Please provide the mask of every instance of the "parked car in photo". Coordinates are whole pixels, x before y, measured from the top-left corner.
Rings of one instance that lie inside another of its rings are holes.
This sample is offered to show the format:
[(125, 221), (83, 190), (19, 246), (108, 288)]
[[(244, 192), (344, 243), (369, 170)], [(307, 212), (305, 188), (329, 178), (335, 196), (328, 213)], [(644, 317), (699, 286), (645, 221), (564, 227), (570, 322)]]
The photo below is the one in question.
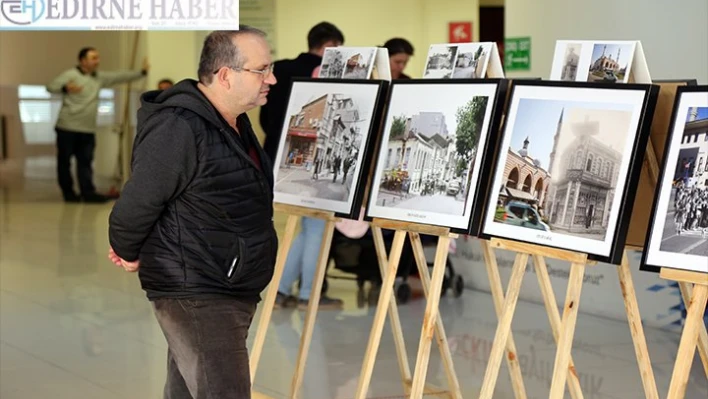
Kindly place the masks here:
[(454, 180), (449, 182), (447, 186), (446, 193), (447, 195), (456, 196), (460, 191), (461, 186), (459, 181)]
[(511, 201), (504, 206), (497, 208), (495, 219), (503, 223), (524, 227), (546, 231), (550, 231), (550, 227), (540, 219), (541, 217), (535, 208), (528, 204), (520, 201)]

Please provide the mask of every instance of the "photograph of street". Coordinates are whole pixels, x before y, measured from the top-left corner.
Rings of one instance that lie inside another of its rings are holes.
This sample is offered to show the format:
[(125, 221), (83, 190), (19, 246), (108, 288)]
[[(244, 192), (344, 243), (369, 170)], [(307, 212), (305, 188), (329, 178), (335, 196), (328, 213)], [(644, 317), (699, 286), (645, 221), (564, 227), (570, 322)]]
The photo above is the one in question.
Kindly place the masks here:
[(688, 112), (679, 149), (678, 159), (673, 169), (665, 173), (672, 173), (670, 196), (666, 210), (662, 214), (665, 220), (660, 247), (661, 251), (684, 254), (708, 256), (708, 107), (690, 107)]
[(392, 98), (390, 112), (386, 122), (384, 141), (378, 158), (376, 206), (462, 216), (467, 216), (472, 173), (481, 136), (486, 133), (483, 129), (490, 96), (474, 94), (474, 84), (464, 88), (457, 85), (400, 85)]
[(626, 83), (629, 78), (627, 71), (633, 58), (634, 47), (635, 43), (621, 44), (609, 44), (599, 43), (594, 45), (588, 75), (587, 82), (594, 82), (598, 81), (608, 83), (618, 83), (616, 82)]
[(364, 148), (367, 143), (378, 92), (379, 84), (352, 84), (313, 82), (294, 82), (291, 96), (289, 101), (278, 154), (276, 161), (275, 186), (276, 200), (300, 205), (305, 198), (311, 204), (320, 205), (322, 209), (332, 209), (325, 205), (334, 202), (345, 205), (351, 203), (358, 179)]
[(494, 185), (499, 193), (494, 222), (537, 230), (543, 234), (554, 233), (601, 241), (605, 241), (615, 200), (623, 154), (629, 137), (635, 134), (631, 127), (634, 105), (576, 101), (521, 98), (514, 116), (511, 137), (503, 169), (499, 169)]
[(375, 59), (376, 47), (337, 47), (335, 48), (326, 48), (323, 57), (319, 76), (321, 78), (368, 79), (370, 77)]
[(458, 47), (453, 45), (439, 44), (441, 45), (431, 45), (427, 57), (424, 78), (431, 79), (451, 79), (455, 64)]
[(452, 76), (453, 79), (460, 79), (483, 78), (486, 76), (486, 72), (489, 61), (489, 56), (492, 44), (488, 43), (482, 44), (473, 43), (471, 44), (461, 44), (457, 46), (457, 55)]

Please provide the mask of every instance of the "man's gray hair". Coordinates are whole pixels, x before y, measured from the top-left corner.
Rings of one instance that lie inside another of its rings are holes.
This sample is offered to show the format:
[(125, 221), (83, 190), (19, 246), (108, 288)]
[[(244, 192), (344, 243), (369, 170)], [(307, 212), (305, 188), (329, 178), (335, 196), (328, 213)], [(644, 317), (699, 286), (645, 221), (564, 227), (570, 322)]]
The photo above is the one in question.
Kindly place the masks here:
[(233, 39), (240, 35), (256, 35), (265, 38), (266, 34), (262, 30), (245, 25), (239, 25), (239, 30), (233, 31), (214, 31), (207, 36), (204, 42), (200, 58), (198, 72), (199, 81), (205, 84), (211, 83), (214, 73), (223, 67), (233, 67), (238, 68), (243, 67), (246, 61), (237, 46), (234, 44)]

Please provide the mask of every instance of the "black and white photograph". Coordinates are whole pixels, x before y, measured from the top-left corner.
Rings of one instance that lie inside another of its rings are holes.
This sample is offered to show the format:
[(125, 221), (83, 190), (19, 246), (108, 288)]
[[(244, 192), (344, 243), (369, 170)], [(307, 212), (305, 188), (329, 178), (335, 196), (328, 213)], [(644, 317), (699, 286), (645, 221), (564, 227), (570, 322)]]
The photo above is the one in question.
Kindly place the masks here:
[(496, 105), (498, 83), (472, 83), (468, 81), (422, 81), (418, 82), (394, 83), (386, 119), (369, 201), (368, 216), (397, 220), (439, 225), (460, 229), (468, 229), (483, 157), (482, 153), (487, 143), (487, 137)]
[(424, 79), (448, 79), (452, 78), (453, 70), (455, 65), (458, 48), (455, 45), (441, 44), (431, 45), (428, 52), (424, 74)]
[(377, 49), (374, 47), (329, 47), (325, 49), (319, 74), (319, 78), (356, 79), (369, 79), (373, 68)]
[(652, 266), (683, 269), (708, 273), (708, 164), (708, 86), (689, 86), (679, 88), (677, 99), (678, 103), (673, 116), (673, 124), (668, 141), (658, 198), (652, 218), (650, 235), (646, 248), (645, 261)]
[(354, 203), (358, 193), (362, 196), (359, 185), (362, 173), (367, 169), (364, 164), (366, 152), (371, 150), (371, 135), (376, 126), (375, 119), (380, 108), (379, 97), (383, 84), (379, 81), (326, 81), (302, 78), (293, 82), (289, 100), (278, 153), (274, 166), (276, 202), (348, 214), (360, 208)]
[(494, 43), (471, 43), (457, 45), (457, 54), (454, 68), (452, 76), (453, 79), (462, 79), (485, 78), (490, 58), (491, 47)]
[(565, 52), (563, 60), (563, 67), (560, 80), (565, 81), (575, 81), (577, 78), (578, 68), (582, 51), (582, 43), (568, 43), (565, 48)]
[(619, 226), (623, 195), (630, 186), (627, 180), (631, 164), (636, 162), (633, 155), (639, 135), (646, 91), (642, 89), (609, 91), (605, 88), (577, 87), (577, 83), (544, 83), (519, 82), (513, 92), (508, 117), (503, 133), (502, 152), (497, 163), (489, 201), (484, 229), (487, 234), (510, 238), (608, 257)]

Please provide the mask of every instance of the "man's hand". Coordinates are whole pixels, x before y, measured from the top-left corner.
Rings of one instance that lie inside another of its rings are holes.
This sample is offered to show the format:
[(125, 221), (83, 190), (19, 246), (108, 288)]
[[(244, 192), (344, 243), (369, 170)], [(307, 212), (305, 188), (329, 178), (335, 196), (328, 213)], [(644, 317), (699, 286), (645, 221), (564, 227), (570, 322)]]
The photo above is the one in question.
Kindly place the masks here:
[(139, 260), (131, 262), (126, 261), (118, 256), (114, 251), (112, 247), (109, 248), (108, 256), (112, 263), (119, 267), (122, 267), (125, 271), (130, 272), (136, 272), (139, 268)]
[(150, 65), (148, 61), (147, 57), (143, 59), (142, 68), (142, 70), (147, 71), (151, 70), (150, 69)]
[(76, 84), (72, 81), (70, 81), (64, 86), (67, 92), (72, 94), (80, 92), (82, 90), (82, 86), (80, 86)]

